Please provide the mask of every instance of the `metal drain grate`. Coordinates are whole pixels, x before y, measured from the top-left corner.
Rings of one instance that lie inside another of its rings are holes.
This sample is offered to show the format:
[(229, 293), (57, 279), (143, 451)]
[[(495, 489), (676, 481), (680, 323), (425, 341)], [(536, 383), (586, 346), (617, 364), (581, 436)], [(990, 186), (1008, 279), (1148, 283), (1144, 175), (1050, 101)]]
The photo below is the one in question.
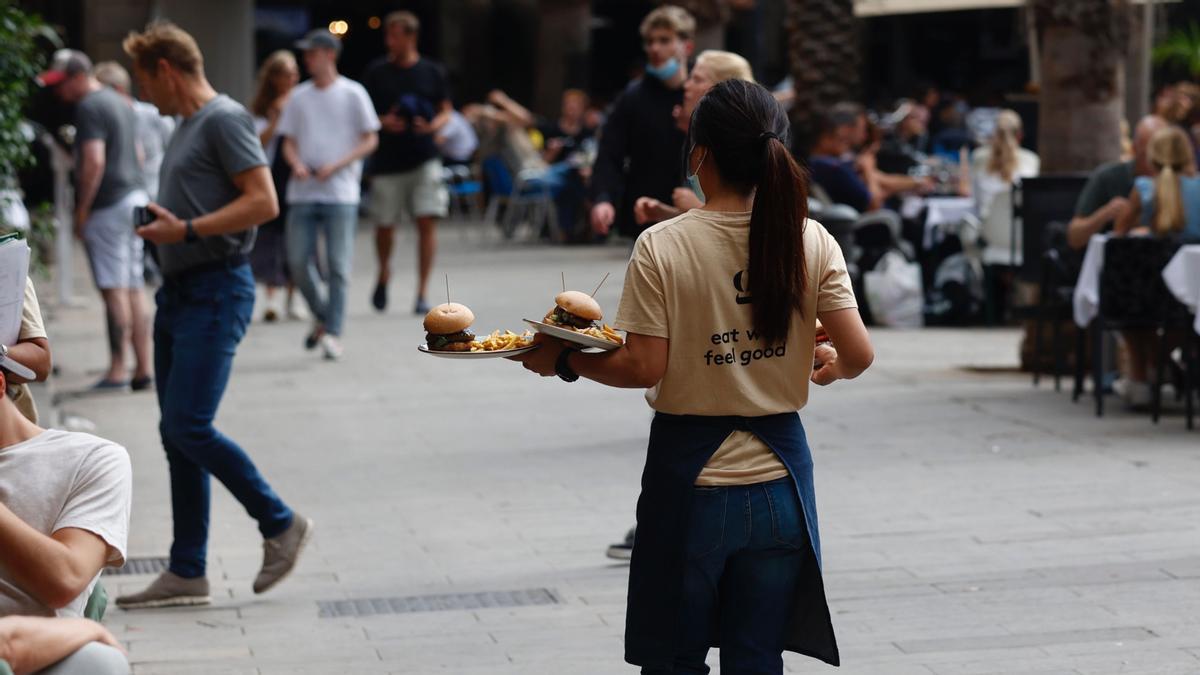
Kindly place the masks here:
[(525, 590), (489, 592), (346, 600), (318, 601), (319, 618), (354, 617), (407, 613), (498, 608), (559, 604), (560, 600), (555, 593), (546, 589), (529, 589)]
[(144, 558), (132, 558), (128, 559), (123, 567), (118, 569), (114, 568), (107, 568), (103, 571), (105, 576), (121, 575), (159, 574), (167, 569), (169, 564), (169, 558), (163, 557), (146, 557)]

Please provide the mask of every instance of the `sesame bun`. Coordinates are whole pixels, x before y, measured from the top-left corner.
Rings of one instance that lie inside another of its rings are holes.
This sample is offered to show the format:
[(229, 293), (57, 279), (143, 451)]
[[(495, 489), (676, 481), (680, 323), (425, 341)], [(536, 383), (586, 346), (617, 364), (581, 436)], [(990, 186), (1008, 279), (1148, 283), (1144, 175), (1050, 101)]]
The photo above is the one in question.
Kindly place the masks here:
[(445, 335), (456, 333), (466, 330), (475, 320), (474, 313), (467, 307), (457, 303), (440, 304), (430, 310), (424, 320), (423, 327), (427, 333)]
[(570, 313), (581, 318), (593, 321), (600, 321), (603, 317), (601, 307), (591, 296), (579, 291), (566, 291), (557, 295), (555, 299), (555, 304)]

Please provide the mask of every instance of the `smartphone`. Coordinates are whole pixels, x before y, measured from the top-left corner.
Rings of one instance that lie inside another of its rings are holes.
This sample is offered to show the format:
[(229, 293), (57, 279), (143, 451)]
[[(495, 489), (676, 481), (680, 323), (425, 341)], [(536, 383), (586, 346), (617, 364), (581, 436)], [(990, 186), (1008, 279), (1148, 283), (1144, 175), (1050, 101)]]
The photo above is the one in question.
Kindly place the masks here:
[(133, 210), (133, 224), (135, 229), (153, 222), (156, 218), (155, 214), (146, 207), (144, 206), (135, 206)]

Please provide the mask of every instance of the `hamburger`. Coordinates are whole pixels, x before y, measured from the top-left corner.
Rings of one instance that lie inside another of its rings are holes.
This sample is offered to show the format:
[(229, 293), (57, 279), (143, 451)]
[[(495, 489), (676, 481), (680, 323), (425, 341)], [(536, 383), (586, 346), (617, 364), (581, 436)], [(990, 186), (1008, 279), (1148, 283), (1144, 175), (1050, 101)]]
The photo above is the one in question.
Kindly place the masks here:
[(603, 317), (600, 305), (588, 294), (578, 291), (566, 291), (556, 296), (555, 300), (556, 306), (545, 316), (544, 321), (548, 324), (575, 330), (581, 330), (589, 328), (599, 328), (598, 323)]
[(423, 326), (427, 333), (426, 338), (428, 348), (433, 351), (470, 352), (476, 336), (469, 329), (475, 318), (471, 310), (466, 306), (456, 303), (445, 303), (437, 306), (430, 310), (424, 319)]

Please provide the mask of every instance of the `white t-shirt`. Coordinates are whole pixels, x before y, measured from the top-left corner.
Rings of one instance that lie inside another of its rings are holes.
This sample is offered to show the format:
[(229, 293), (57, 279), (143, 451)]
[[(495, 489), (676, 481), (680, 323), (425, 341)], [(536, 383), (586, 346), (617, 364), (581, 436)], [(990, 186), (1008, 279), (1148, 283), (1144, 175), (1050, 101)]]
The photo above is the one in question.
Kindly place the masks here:
[[(269, 165), (275, 161), (276, 154), (279, 150), (280, 140), (280, 135), (277, 127), (275, 133), (269, 138), (267, 143), (264, 147), (264, 151)], [(253, 117), (255, 133), (261, 137), (262, 132), (270, 125), (269, 121), (266, 117), (260, 116)]]
[[(77, 528), (96, 534), (109, 545), (107, 564), (118, 567), (125, 562), (131, 503), (132, 479), (130, 459), (124, 447), (89, 434), (48, 429), (32, 439), (0, 449), (0, 502), (25, 523), (47, 536), (65, 528)], [(0, 616), (17, 615), (77, 617), (82, 615), (99, 574), (75, 600), (56, 612), (18, 587), (9, 579), (3, 565), (4, 553), (0, 550)]]
[[(378, 131), (380, 122), (368, 94), (361, 84), (339, 75), (335, 81), (325, 88), (318, 88), (309, 80), (295, 87), (283, 109), (277, 129), (278, 135), (291, 137), (294, 141), (301, 161), (313, 171), (324, 165), (339, 161), (349, 154), (360, 141), (364, 133)], [(303, 180), (293, 178), (289, 181), (286, 200), (288, 204), (303, 203), (356, 204), (360, 202), (360, 183), (362, 172), (362, 160), (357, 160), (322, 182), (314, 177)]]

